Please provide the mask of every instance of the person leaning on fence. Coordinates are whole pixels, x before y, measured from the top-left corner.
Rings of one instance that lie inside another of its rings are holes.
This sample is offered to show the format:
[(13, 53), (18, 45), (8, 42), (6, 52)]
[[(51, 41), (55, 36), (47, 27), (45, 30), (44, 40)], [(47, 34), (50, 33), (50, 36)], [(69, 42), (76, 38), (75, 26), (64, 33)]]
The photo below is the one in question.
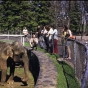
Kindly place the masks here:
[(28, 36), (27, 38), (28, 32), (28, 31), (26, 27), (24, 27), (23, 32), (24, 36), (26, 40), (27, 43), (28, 41)]
[(32, 49), (36, 48), (37, 50), (38, 42), (38, 38), (34, 35), (36, 34), (33, 34), (31, 39), (30, 40), (30, 45)]
[(71, 59), (71, 51), (70, 47), (71, 41), (68, 39), (72, 38), (72, 33), (67, 24), (66, 26), (65, 24), (64, 29), (64, 30), (65, 41), (67, 41), (65, 43), (66, 49), (68, 53), (68, 56), (64, 59)]

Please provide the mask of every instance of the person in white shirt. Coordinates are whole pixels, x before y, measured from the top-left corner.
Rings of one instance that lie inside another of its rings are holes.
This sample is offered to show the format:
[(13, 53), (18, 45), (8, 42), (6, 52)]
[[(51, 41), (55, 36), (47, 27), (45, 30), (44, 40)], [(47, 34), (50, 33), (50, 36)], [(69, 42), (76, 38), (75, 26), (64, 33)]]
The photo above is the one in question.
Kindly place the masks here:
[(34, 35), (36, 34), (33, 34), (31, 39), (30, 40), (30, 45), (33, 50), (36, 46), (36, 50), (37, 49), (38, 43), (38, 38)]
[(57, 54), (58, 54), (58, 33), (57, 29), (54, 29), (53, 33), (53, 37), (54, 41), (53, 40), (54, 44), (54, 48), (53, 46), (54, 50), (54, 53)]
[(49, 41), (51, 41), (53, 33), (53, 29), (50, 25), (49, 28), (49, 32), (48, 33), (49, 37)]
[(48, 31), (49, 39), (49, 49), (51, 51), (49, 51), (51, 55), (53, 52), (53, 42), (52, 38), (53, 34), (53, 29), (51, 25), (49, 27), (49, 33)]
[(28, 32), (28, 31), (26, 27), (24, 27), (23, 32), (25, 38), (28, 43), (28, 36), (27, 38)]

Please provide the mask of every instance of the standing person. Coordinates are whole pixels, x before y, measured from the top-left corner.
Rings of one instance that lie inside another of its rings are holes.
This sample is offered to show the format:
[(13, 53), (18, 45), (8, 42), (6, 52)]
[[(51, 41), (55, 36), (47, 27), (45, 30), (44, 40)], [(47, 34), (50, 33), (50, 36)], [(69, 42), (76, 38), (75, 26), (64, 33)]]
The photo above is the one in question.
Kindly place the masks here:
[(41, 48), (45, 49), (45, 44), (43, 35), (44, 31), (45, 26), (41, 31), (41, 34), (39, 38), (39, 44)]
[(36, 35), (37, 33), (37, 37), (39, 42), (39, 46), (41, 47), (41, 27), (42, 26), (38, 25)]
[(49, 44), (50, 54), (54, 53), (53, 52), (53, 38), (52, 40), (53, 36), (52, 38), (53, 34), (53, 28), (50, 24), (49, 27), (49, 33), (48, 31), (49, 39)]
[(46, 24), (46, 26), (44, 26), (44, 29), (43, 34), (46, 47), (46, 51), (49, 52), (49, 35), (48, 34), (49, 28)]
[(24, 27), (23, 32), (24, 36), (26, 40), (27, 43), (28, 41), (28, 36), (27, 38), (28, 32), (28, 31), (26, 27)]
[(37, 34), (38, 40), (41, 35), (41, 27), (42, 26), (38, 25), (37, 29), (37, 33), (36, 31)]
[(54, 41), (53, 40), (54, 44), (54, 53), (57, 54), (58, 54), (58, 33), (57, 29), (54, 29), (53, 33), (53, 37)]
[(71, 41), (68, 40), (72, 37), (72, 33), (67, 24), (66, 26), (65, 24), (64, 29), (64, 34), (66, 42), (66, 46), (65, 44), (66, 48), (66, 49), (68, 53), (68, 58), (65, 59), (71, 59), (71, 54), (70, 45)]

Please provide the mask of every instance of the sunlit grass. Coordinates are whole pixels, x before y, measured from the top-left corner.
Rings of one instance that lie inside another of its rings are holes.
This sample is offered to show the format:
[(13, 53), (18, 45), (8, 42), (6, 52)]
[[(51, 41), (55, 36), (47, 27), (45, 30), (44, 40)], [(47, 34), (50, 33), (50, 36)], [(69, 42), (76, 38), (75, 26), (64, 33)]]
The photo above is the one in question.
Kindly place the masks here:
[[(34, 88), (34, 79), (30, 71), (29, 72), (29, 79), (27, 83), (29, 85), (24, 87), (25, 86), (21, 86), (22, 84), (22, 82), (17, 82), (19, 81), (15, 80), (18, 81), (13, 84), (14, 88), (30, 88)], [(15, 68), (15, 72), (14, 77), (19, 77), (20, 78), (25, 77), (24, 70), (24, 68)], [(8, 68), (7, 73), (8, 76), (9, 74), (10, 70), (9, 72), (10, 68)], [(4, 86), (3, 88), (5, 88)], [(28, 86), (29, 86), (30, 87), (28, 87)], [(1, 88), (2, 88), (2, 87), (1, 86)]]
[(0, 41), (5, 42), (14, 42), (14, 40), (10, 40), (4, 39), (5, 40), (0, 40)]

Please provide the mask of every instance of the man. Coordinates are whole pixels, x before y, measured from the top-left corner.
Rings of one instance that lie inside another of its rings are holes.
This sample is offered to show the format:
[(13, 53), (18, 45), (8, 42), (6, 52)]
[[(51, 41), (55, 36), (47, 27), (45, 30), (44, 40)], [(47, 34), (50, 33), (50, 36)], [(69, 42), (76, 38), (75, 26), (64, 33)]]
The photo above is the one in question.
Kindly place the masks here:
[(38, 25), (36, 35), (37, 33), (37, 37), (39, 42), (38, 43), (40, 44), (38, 44), (41, 48), (42, 46), (42, 42), (41, 41), (42, 37), (42, 33), (40, 32), (42, 31), (40, 25)]
[(57, 29), (54, 29), (53, 33), (53, 37), (54, 41), (53, 39), (54, 47), (53, 46), (54, 49), (54, 53), (57, 54), (58, 54), (58, 33)]
[(30, 45), (33, 50), (35, 46), (37, 50), (38, 42), (38, 37), (37, 39), (34, 33), (32, 37), (30, 40)]
[(39, 24), (37, 28), (38, 40), (41, 35), (41, 28)]
[(52, 40), (53, 36), (52, 38), (53, 34), (53, 29), (51, 25), (49, 27), (49, 33), (48, 31), (49, 38), (49, 42), (50, 54), (54, 53), (53, 52), (53, 38)]
[(23, 30), (24, 38), (25, 36), (27, 43), (28, 41), (28, 36), (27, 38), (28, 32), (28, 31), (26, 27), (25, 26)]

